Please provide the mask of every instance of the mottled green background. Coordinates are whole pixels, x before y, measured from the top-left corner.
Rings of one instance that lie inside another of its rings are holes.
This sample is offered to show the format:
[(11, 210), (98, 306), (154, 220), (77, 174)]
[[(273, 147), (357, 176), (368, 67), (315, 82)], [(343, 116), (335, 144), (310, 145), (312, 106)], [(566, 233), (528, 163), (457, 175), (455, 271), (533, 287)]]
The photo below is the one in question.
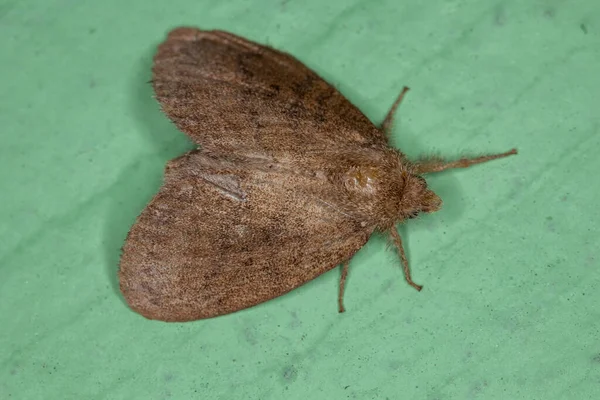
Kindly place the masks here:
[[(183, 0), (25, 1), (1, 0), (0, 5), (0, 351), (0, 399), (545, 399), (600, 399), (600, 322), (599, 233), (600, 163), (600, 1), (495, 1), (460, 0), (408, 1), (201, 1)], [(164, 163), (192, 146), (159, 111), (148, 83), (153, 51), (169, 29), (179, 25), (225, 29), (289, 51), (334, 83), (374, 121), (380, 121), (403, 85), (413, 88), (402, 107), (394, 135), (395, 143), (411, 155), (434, 151), (450, 156), (519, 147), (520, 156), (434, 177), (430, 183), (446, 202), (443, 210), (402, 227), (416, 281), (426, 286), (420, 294), (406, 284), (397, 258), (381, 237), (374, 237), (352, 262), (346, 295), (347, 313), (337, 314), (338, 269), (283, 297), (237, 314), (184, 325), (148, 321), (128, 310), (120, 296), (115, 277), (121, 244), (130, 225), (160, 185)]]

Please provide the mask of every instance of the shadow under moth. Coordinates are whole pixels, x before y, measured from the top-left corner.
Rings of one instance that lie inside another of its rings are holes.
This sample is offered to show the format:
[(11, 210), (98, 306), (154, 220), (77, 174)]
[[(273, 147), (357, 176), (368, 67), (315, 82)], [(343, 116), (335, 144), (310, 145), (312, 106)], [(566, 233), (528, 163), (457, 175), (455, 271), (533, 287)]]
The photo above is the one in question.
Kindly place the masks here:
[(387, 144), (394, 114), (408, 88), (404, 88), (380, 126), (376, 126), (337, 90), (292, 56), (223, 31), (207, 31), (183, 27), (170, 31), (154, 57), (152, 85), (164, 113), (200, 147), (168, 162), (162, 187), (136, 220), (124, 243), (119, 270), (120, 287), (128, 306), (146, 318), (165, 321), (189, 321), (218, 316), (247, 308), (282, 295), (339, 265), (343, 265), (338, 296), (339, 311), (343, 312), (343, 293), (350, 259), (376, 231), (388, 235), (398, 252), (407, 282), (419, 291), (421, 287), (412, 281), (397, 224), (418, 215), (440, 210), (441, 200), (428, 186), (422, 175), (454, 168), (461, 168), (514, 154), (516, 149), (500, 154), (448, 161), (438, 158), (411, 160)]

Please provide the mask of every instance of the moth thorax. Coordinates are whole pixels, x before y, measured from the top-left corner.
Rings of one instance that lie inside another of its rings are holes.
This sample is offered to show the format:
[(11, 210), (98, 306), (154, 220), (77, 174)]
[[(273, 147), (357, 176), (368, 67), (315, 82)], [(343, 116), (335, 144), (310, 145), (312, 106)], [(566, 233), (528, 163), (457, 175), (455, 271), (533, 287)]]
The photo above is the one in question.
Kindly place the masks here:
[(374, 194), (377, 190), (380, 183), (382, 173), (377, 167), (353, 167), (344, 175), (344, 184), (349, 191), (357, 192), (356, 191), (366, 194)]
[(343, 183), (347, 190), (350, 198), (355, 207), (360, 210), (361, 214), (372, 223), (380, 227), (386, 227), (391, 226), (398, 217), (401, 192), (401, 185), (394, 171), (384, 170), (374, 166), (357, 166), (351, 168), (343, 174)]

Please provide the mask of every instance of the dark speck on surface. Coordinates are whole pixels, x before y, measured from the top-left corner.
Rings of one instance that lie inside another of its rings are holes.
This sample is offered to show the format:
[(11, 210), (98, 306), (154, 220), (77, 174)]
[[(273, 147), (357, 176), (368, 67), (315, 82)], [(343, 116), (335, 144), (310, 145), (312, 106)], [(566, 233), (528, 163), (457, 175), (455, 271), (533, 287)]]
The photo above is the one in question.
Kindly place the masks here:
[(495, 25), (500, 26), (504, 26), (506, 23), (506, 14), (504, 8), (500, 5), (498, 5), (495, 10), (494, 13), (494, 21)]
[(257, 340), (256, 335), (254, 329), (248, 326), (245, 326), (243, 330), (244, 339), (251, 345), (255, 345), (257, 344)]
[(556, 231), (556, 227), (553, 221), (553, 217), (551, 216), (547, 216), (546, 219), (546, 227), (548, 231), (552, 232)]
[(283, 372), (283, 376), (284, 380), (288, 381), (293, 381), (297, 378), (298, 372), (296, 368), (292, 365), (291, 365), (287, 367), (286, 367)]
[(555, 17), (556, 13), (555, 9), (551, 8), (546, 8), (543, 13), (543, 16), (549, 19), (551, 19)]
[(476, 396), (480, 394), (484, 389), (488, 387), (488, 382), (486, 381), (482, 381), (484, 382), (478, 382), (473, 385), (471, 389), (471, 394), (474, 396)]
[(302, 324), (300, 319), (295, 311), (292, 311), (290, 312), (291, 320), (289, 324), (290, 328), (294, 329), (300, 327)]

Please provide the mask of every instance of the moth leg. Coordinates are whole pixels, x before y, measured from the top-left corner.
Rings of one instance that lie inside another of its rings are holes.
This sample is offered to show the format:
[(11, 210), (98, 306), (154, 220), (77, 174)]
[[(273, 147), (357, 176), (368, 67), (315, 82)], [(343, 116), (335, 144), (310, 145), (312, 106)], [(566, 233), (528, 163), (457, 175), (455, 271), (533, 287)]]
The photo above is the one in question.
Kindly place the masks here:
[(415, 283), (412, 280), (408, 263), (405, 252), (403, 247), (401, 238), (395, 227), (392, 227), (389, 231), (390, 236), (399, 253), (403, 267), (406, 281), (410, 285), (416, 289), (421, 292), (422, 286)]
[(497, 159), (506, 157), (512, 155), (517, 154), (517, 149), (510, 149), (512, 150), (502, 153), (470, 158), (464, 158), (454, 161), (447, 161), (437, 157), (425, 158), (414, 163), (417, 174), (422, 174), (440, 172), (448, 169), (461, 168), (466, 168), (473, 165), (486, 162)]
[(343, 303), (343, 298), (345, 286), (345, 283), (348, 271), (349, 265), (349, 261), (345, 261), (344, 263), (340, 280), (339, 292), (338, 299), (339, 313), (341, 313), (345, 312), (345, 309)]
[(384, 132), (385, 136), (389, 138), (391, 131), (395, 114), (397, 109), (405, 95), (409, 90), (409, 88), (405, 86), (388, 112), (388, 113), (381, 126), (382, 131)]

